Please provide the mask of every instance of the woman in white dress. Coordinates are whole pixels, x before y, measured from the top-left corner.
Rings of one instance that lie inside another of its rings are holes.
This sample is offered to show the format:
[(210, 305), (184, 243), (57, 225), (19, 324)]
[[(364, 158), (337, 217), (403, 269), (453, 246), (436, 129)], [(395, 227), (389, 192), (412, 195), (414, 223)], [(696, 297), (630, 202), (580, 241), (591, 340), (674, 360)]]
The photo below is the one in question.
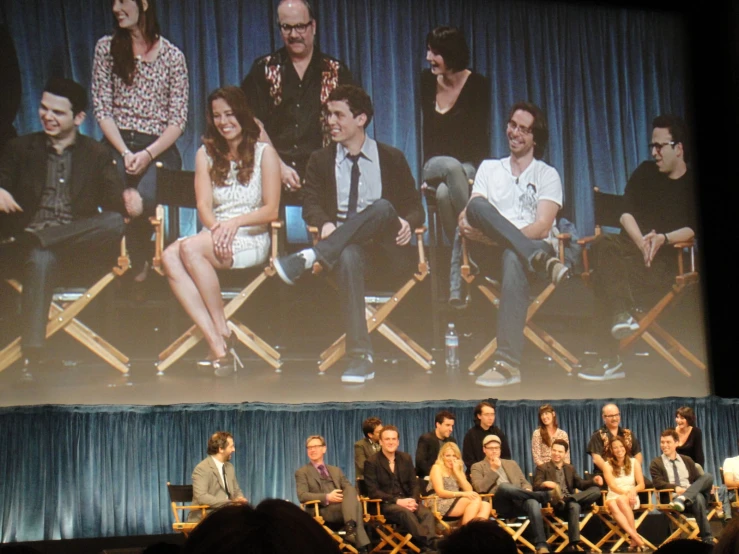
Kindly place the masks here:
[(210, 349), (208, 359), (218, 375), (220, 369), (238, 361), (226, 319), (216, 270), (255, 266), (266, 261), (270, 252), (269, 224), (277, 219), (280, 199), (280, 160), (272, 145), (257, 141), (261, 131), (254, 118), (242, 89), (230, 86), (214, 90), (207, 100), (207, 128), (203, 139), (204, 145), (197, 151), (195, 167), (195, 188), (198, 213), (203, 229), (199, 234), (174, 242), (163, 253), (163, 264), (172, 290), (188, 314), (203, 333)]
[(631, 538), (629, 548), (629, 552), (642, 552), (646, 551), (645, 543), (636, 530), (633, 511), (640, 504), (638, 492), (645, 490), (645, 485), (642, 470), (638, 461), (631, 457), (627, 447), (621, 438), (615, 438), (610, 441), (611, 452), (607, 455), (604, 470), (604, 478), (608, 487), (606, 502), (610, 512), (619, 525)]

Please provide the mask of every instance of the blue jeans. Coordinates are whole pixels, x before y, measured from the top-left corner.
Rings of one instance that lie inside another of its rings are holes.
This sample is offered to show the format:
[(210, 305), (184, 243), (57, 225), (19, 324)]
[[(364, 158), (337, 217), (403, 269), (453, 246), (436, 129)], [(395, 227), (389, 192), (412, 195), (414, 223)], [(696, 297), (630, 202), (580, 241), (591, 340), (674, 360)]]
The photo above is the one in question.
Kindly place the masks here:
[(521, 362), (524, 340), (523, 334), (529, 302), (530, 288), (530, 279), (534, 277), (530, 260), (542, 250), (550, 256), (555, 254), (550, 244), (542, 240), (532, 240), (526, 237), (489, 202), (483, 197), (474, 197), (467, 207), (467, 219), (472, 227), (478, 229), (487, 237), (495, 241), (500, 246), (492, 248), (479, 244), (473, 245), (473, 252), (477, 253), (478, 261), (491, 256), (500, 260), (502, 268), (501, 295), (497, 318), (497, 330), (498, 346), (495, 357), (506, 361), (517, 367)]
[(436, 189), (436, 201), (440, 218), (445, 234), (452, 244), (452, 252), (450, 264), (450, 298), (461, 298), (462, 285), (461, 272), (461, 259), (462, 255), (461, 242), (457, 229), (457, 218), (466, 205), (469, 198), (470, 190), (469, 181), (474, 179), (476, 168), (469, 162), (460, 162), (455, 158), (447, 156), (436, 156), (429, 159), (424, 165), (422, 172), (422, 180), (430, 186)]
[(720, 485), (718, 489), (718, 497), (722, 504), (722, 508), (724, 512), (726, 517), (730, 518), (732, 515), (731, 503), (736, 500), (736, 496), (734, 492), (730, 492), (726, 485)]
[[(365, 314), (365, 275), (374, 271), (386, 275), (397, 275), (411, 268), (412, 255), (407, 247), (396, 246), (395, 240), (400, 227), (398, 216), (392, 204), (384, 199), (380, 199), (360, 213), (350, 218), (325, 239), (318, 242), (314, 248), (318, 259), (325, 268), (335, 273), (339, 291), (340, 303), (346, 331), (346, 350), (348, 354), (372, 354), (372, 349)], [(373, 264), (372, 260), (376, 255), (382, 259), (383, 265)]]
[[(119, 173), (126, 184), (127, 188), (136, 188), (143, 199), (143, 211), (142, 215), (131, 220), (126, 229), (126, 245), (129, 252), (132, 267), (138, 272), (153, 255), (151, 240), (153, 230), (148, 217), (153, 215), (156, 207), (156, 162), (161, 162), (164, 167), (170, 169), (180, 169), (182, 165), (181, 157), (177, 147), (173, 145), (158, 156), (156, 160), (151, 163), (143, 174), (137, 176), (127, 175), (121, 155), (104, 138), (104, 142), (110, 146), (116, 160)], [(134, 153), (142, 150), (156, 141), (160, 137), (127, 130), (120, 130), (121, 135), (128, 149)]]
[(525, 490), (508, 483), (503, 483), (497, 488), (493, 497), (493, 507), (501, 518), (518, 517), (523, 512), (529, 518), (534, 536), (534, 543), (537, 548), (548, 548), (541, 512), (541, 507), (550, 501), (551, 493), (547, 491), (531, 491)]
[(706, 496), (711, 490), (713, 483), (713, 479), (712, 475), (708, 473), (704, 473), (690, 485), (683, 495), (690, 504), (686, 506), (686, 511), (692, 512), (694, 516), (700, 532), (700, 537), (705, 543), (712, 539), (712, 532), (707, 517), (707, 503)]

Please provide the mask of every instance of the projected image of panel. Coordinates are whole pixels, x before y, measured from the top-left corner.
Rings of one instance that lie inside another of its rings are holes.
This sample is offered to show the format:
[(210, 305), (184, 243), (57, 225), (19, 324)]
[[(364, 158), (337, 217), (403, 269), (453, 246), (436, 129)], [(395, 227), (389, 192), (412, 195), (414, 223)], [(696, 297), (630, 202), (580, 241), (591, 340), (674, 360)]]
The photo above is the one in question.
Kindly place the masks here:
[[(46, 5), (40, 0), (28, 6), (4, 3), (1, 12), (19, 63), (22, 97), (13, 121), (20, 138), (4, 145), (0, 165), (0, 272), (0, 385), (4, 391), (0, 404), (156, 404), (258, 401), (288, 403), (371, 400), (611, 398), (708, 395), (709, 383), (697, 244), (699, 223), (684, 22), (679, 14), (547, 3), (320, 2), (313, 15), (300, 3), (293, 13), (274, 14), (273, 1), (233, 5), (159, 2), (155, 9), (163, 39), (125, 72), (110, 52), (113, 11), (89, 0), (58, 16), (66, 22), (30, 35), (21, 33)], [(73, 76), (89, 98), (77, 101), (67, 85), (46, 85), (56, 75)], [(82, 26), (95, 30), (72, 41), (66, 30)], [(102, 226), (110, 236), (86, 242)], [(184, 15), (197, 4), (197, 24)]]

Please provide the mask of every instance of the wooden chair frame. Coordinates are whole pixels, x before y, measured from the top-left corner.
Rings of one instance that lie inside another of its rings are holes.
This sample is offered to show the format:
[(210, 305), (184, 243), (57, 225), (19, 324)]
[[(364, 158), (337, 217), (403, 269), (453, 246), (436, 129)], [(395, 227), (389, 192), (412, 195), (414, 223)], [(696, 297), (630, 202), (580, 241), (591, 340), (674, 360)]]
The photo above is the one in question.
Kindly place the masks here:
[[(602, 490), (602, 495), (601, 504), (593, 505), (592, 511), (603, 523), (608, 529), (607, 533), (596, 543), (595, 547), (602, 550), (605, 545), (610, 542), (614, 543), (609, 551), (616, 552), (625, 542), (629, 542), (630, 538), (627, 533), (623, 530), (613, 518), (606, 503), (607, 490)], [(648, 515), (650, 511), (654, 509), (653, 498), (654, 489), (646, 489), (639, 493), (641, 502), (639, 507), (635, 511), (635, 527), (637, 531)], [(654, 551), (658, 548), (642, 535), (639, 535), (647, 547)]]
[[(301, 507), (312, 515), (313, 519), (321, 525), (332, 537), (338, 544), (340, 550), (350, 552), (354, 554), (359, 554), (356, 548), (345, 540), (341, 535), (326, 524), (325, 519), (320, 514), (320, 505), (322, 504), (320, 500), (314, 500), (301, 503)], [(358, 521), (358, 525), (363, 524)]]
[[(258, 275), (247, 285), (234, 295), (223, 290), (224, 299), (230, 298), (224, 309), (225, 314), (229, 327), (241, 343), (259, 356), (279, 373), (282, 365), (280, 353), (245, 325), (235, 318), (235, 314), (256, 290), (270, 277), (276, 274), (271, 261), (278, 255), (279, 246), (278, 242), (279, 232), (283, 227), (282, 222), (272, 222), (271, 227), (271, 250), (270, 261)], [(164, 371), (183, 356), (203, 339), (202, 331), (194, 324), (178, 338), (158, 355), (157, 375), (164, 375)], [(164, 206), (160, 204), (156, 207), (155, 216), (149, 218), (155, 232), (155, 250), (152, 266), (155, 271), (164, 276), (162, 257), (164, 249)], [(179, 186), (194, 185), (190, 182), (193, 177), (191, 172), (166, 169), (158, 165), (157, 174), (178, 182)], [(194, 203), (194, 188), (192, 196), (176, 206), (192, 207)], [(160, 182), (159, 188), (164, 188)]]
[(522, 547), (535, 553), (537, 548), (522, 535), (530, 524), (530, 520), (524, 516), (515, 517), (515, 523), (512, 523), (498, 515), (493, 504), (494, 493), (481, 493), (480, 497), (488, 500), (491, 504), (491, 518), (495, 520), (513, 539), (516, 544), (518, 554), (523, 554)]
[[(369, 334), (376, 330), (430, 374), (433, 356), (405, 333), (389, 321), (388, 317), (415, 285), (424, 280), (429, 273), (429, 269), (425, 254), (423, 243), (423, 235), (426, 230), (425, 226), (415, 230), (419, 260), (417, 270), (398, 291), (388, 297), (370, 296), (365, 297), (365, 311)], [(346, 334), (343, 334), (319, 355), (319, 373), (323, 373), (346, 354)], [(318, 227), (308, 226), (308, 232), (314, 237), (314, 245), (318, 240), (319, 234)], [(319, 273), (323, 269), (319, 264), (314, 264), (313, 273)], [(331, 285), (336, 289), (336, 284), (330, 280)]]
[[(555, 547), (553, 552), (560, 552), (566, 548), (570, 542), (568, 534), (569, 523), (557, 515), (553, 507), (549, 506), (542, 508), (542, 515), (544, 523), (548, 526), (552, 533), (546, 542), (552, 547)], [(592, 508), (591, 511), (581, 513), (581, 517), (579, 523), (579, 528), (581, 532), (594, 515)], [(590, 552), (602, 553), (601, 549), (581, 534), (580, 541), (588, 547)]]
[[(167, 486), (171, 502), (171, 507), (174, 518), (172, 529), (176, 532), (180, 532), (187, 538), (189, 534), (202, 520), (206, 514), (206, 510), (211, 507), (208, 505), (185, 505), (184, 502), (192, 502), (192, 485), (173, 485), (167, 481)], [(201, 513), (201, 520), (197, 522), (189, 522), (181, 520), (179, 512), (184, 513), (198, 509)], [(186, 492), (189, 487), (189, 499), (188, 501)], [(184, 495), (182, 497), (178, 496), (180, 492)]]
[(441, 535), (449, 535), (454, 529), (459, 527), (463, 516), (447, 519), (438, 511), (438, 502), (440, 498), (436, 494), (431, 495), (423, 496), (420, 497), (426, 506), (433, 514), (436, 520), (438, 528), (442, 531)]
[[(544, 304), (557, 287), (553, 283), (549, 283), (531, 302), (527, 311), (524, 336), (569, 374), (573, 372), (573, 367), (580, 363), (578, 359), (553, 337), (532, 321), (533, 317)], [(496, 309), (500, 303), (501, 291), (497, 282), (486, 279), (479, 279), (477, 287)], [(476, 355), (472, 363), (467, 369), (470, 374), (474, 373), (497, 351), (497, 337), (495, 337)], [(473, 282), (476, 278), (470, 267), (468, 239), (463, 237), (462, 241), (463, 249), (463, 257), (461, 271), (463, 279), (469, 283)], [(564, 243), (572, 237), (568, 234), (557, 234), (559, 245), (558, 257), (564, 264)], [(477, 242), (490, 246), (496, 246), (494, 242), (486, 238)]]
[[(721, 482), (722, 485), (726, 486), (726, 487), (729, 493), (733, 492), (734, 496), (734, 501), (730, 503), (731, 510), (735, 509), (739, 512), (739, 487), (731, 487), (727, 486), (725, 480), (723, 467), (720, 467), (719, 470)], [(721, 510), (723, 510), (723, 506), (720, 501), (717, 494), (715, 500)], [(732, 516), (732, 513), (727, 515)]]
[[(121, 373), (125, 374), (129, 372), (129, 358), (83, 323), (76, 318), (81, 311), (91, 302), (114, 280), (125, 273), (130, 267), (130, 262), (123, 237), (120, 244), (120, 253), (116, 265), (106, 274), (85, 291), (79, 293), (69, 294), (63, 293), (54, 295), (49, 312), (49, 322), (46, 328), (46, 340), (62, 329), (71, 336)], [(0, 372), (7, 368), (22, 357), (21, 337), (19, 336), (4, 348), (0, 353)], [(22, 285), (18, 280), (8, 279), (7, 283), (20, 294), (22, 290)]]
[[(700, 531), (695, 518), (690, 515), (673, 510), (670, 505), (675, 495), (674, 489), (656, 490), (657, 502), (655, 508), (666, 516), (674, 530), (659, 546), (661, 546), (673, 540), (684, 538), (694, 540), (698, 540)], [(707, 517), (709, 522), (715, 516), (718, 509), (716, 505), (712, 503), (707, 505), (708, 510)], [(718, 542), (715, 538), (713, 542)]]
[(396, 554), (402, 552), (407, 552), (409, 549), (416, 554), (420, 554), (420, 548), (415, 545), (411, 542), (412, 536), (410, 533), (403, 535), (395, 529), (394, 524), (389, 523), (381, 511), (382, 499), (370, 499), (366, 494), (366, 487), (363, 479), (357, 479), (357, 490), (360, 495), (360, 501), (363, 507), (363, 518), (365, 522), (370, 524), (380, 538), (380, 542), (371, 550), (371, 554), (380, 553), (385, 553)]
[[(708, 370), (706, 364), (697, 357), (658, 323), (657, 319), (671, 307), (677, 303), (689, 286), (697, 284), (699, 280), (699, 275), (696, 269), (695, 252), (695, 242), (692, 240), (668, 245), (675, 249), (676, 254), (677, 272), (674, 283), (662, 298), (650, 309), (645, 313), (632, 310), (630, 314), (639, 324), (639, 330), (620, 341), (620, 350), (625, 350), (641, 338), (678, 371), (687, 377), (691, 377), (691, 373), (676, 356), (678, 354), (698, 368), (703, 371)], [(602, 226), (597, 224), (595, 228), (595, 235), (578, 240), (578, 244), (583, 245), (583, 256), (584, 272), (581, 277), (588, 283), (592, 272), (590, 265), (587, 246), (598, 238), (603, 232)], [(618, 196), (603, 193), (595, 186), (594, 191), (596, 202), (603, 202), (608, 196)]]

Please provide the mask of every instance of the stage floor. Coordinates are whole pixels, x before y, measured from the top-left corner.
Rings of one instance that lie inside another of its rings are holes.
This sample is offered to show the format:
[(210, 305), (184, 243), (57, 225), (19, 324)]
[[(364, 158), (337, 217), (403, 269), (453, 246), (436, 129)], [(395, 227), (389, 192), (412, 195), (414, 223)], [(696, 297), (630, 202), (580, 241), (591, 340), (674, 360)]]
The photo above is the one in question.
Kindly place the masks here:
[[(320, 376), (317, 366), (318, 354), (341, 334), (334, 292), (317, 281), (292, 289), (270, 281), (260, 297), (257, 293), (240, 315), (244, 322), (280, 350), (284, 363), (279, 374), (245, 347), (238, 346), (245, 368), (222, 378), (196, 364), (207, 353), (202, 343), (159, 377), (154, 363), (159, 352), (190, 324), (160, 280), (145, 302), (125, 300), (126, 290), (112, 290), (110, 297), (90, 306), (95, 329), (131, 358), (130, 372), (125, 376), (95, 357), (63, 332), (49, 341), (55, 359), (46, 364), (25, 368), (19, 362), (0, 373), (0, 406), (51, 404), (123, 404), (164, 405), (186, 403), (237, 403), (254, 401), (276, 403), (315, 403), (337, 401), (414, 401), (495, 397), (501, 399), (613, 398), (628, 397), (704, 396), (709, 393), (708, 376), (691, 365), (692, 377), (683, 376), (641, 341), (624, 356), (626, 378), (607, 382), (586, 382), (549, 361), (527, 341), (520, 384), (499, 388), (486, 388), (475, 385), (476, 376), (466, 371), (474, 356), (494, 335), (494, 310), (477, 294), (476, 303), (465, 311), (440, 311), (437, 342), (441, 348), (446, 321), (455, 321), (460, 332), (461, 367), (455, 372), (446, 371), (443, 350), (435, 350), (428, 280), (417, 287), (391, 318), (436, 357), (432, 373), (428, 374), (380, 335), (374, 336), (376, 378), (362, 385), (346, 385), (339, 380), (346, 363), (341, 361)], [(572, 280), (559, 289), (537, 316), (537, 322), (579, 357), (589, 348), (591, 299), (581, 282)], [(665, 326), (705, 360), (702, 323), (696, 287), (669, 316)], [(12, 313), (4, 309), (2, 344), (7, 344), (15, 327)]]

